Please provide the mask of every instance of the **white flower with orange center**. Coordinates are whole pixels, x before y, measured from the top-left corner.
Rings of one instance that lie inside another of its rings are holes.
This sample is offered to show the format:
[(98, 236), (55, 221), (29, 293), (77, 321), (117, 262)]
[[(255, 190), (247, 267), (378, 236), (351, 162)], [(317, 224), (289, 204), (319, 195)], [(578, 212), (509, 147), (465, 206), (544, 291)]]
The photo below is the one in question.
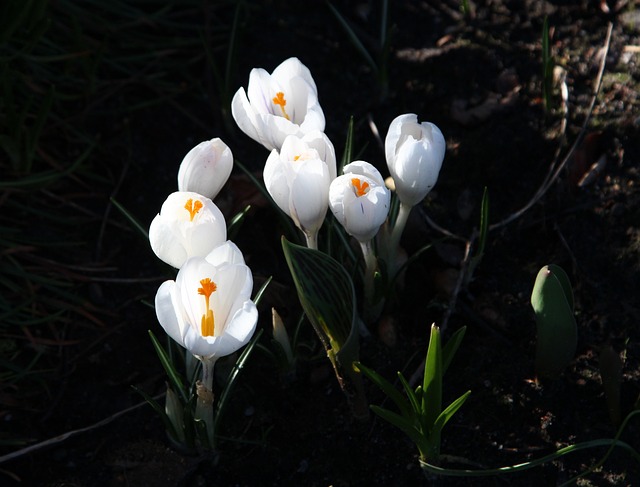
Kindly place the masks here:
[(324, 221), (328, 207), (329, 186), (336, 173), (335, 151), (329, 139), (322, 132), (314, 131), (302, 137), (290, 136), (286, 138), (280, 151), (274, 149), (268, 157), (263, 173), (266, 188), (276, 203), (294, 222), (304, 232), (309, 247), (315, 248), (317, 234)]
[(329, 192), (329, 201), (331, 210), (336, 218), (349, 234), (361, 242), (367, 242), (375, 236), (387, 217), (390, 204), (390, 192), (385, 186), (382, 176), (374, 166), (364, 161), (354, 161), (344, 167), (342, 175), (332, 181)]
[(155, 299), (155, 307), (158, 320), (168, 335), (200, 360), (211, 361), (234, 352), (246, 344), (254, 333), (258, 316), (257, 308), (251, 299), (253, 284), (251, 272), (244, 262), (241, 252), (232, 242), (227, 241), (204, 258), (198, 257), (189, 258), (180, 269), (175, 281), (170, 280), (163, 283), (158, 290)]
[(226, 223), (223, 215), (216, 205), (208, 198), (193, 192), (179, 191), (170, 194), (163, 204), (160, 212), (151, 223), (149, 230), (149, 238), (152, 249), (159, 258), (168, 264), (179, 269), (189, 257), (203, 257), (210, 253), (214, 248), (226, 241)]
[(325, 131), (325, 118), (318, 101), (317, 87), (308, 68), (296, 58), (292, 57), (284, 61), (270, 74), (262, 68), (255, 68), (250, 72), (248, 89), (240, 88), (234, 96), (231, 105), (233, 118), (244, 133), (270, 150), (281, 148), (285, 138), (289, 135), (301, 136), (314, 130)]

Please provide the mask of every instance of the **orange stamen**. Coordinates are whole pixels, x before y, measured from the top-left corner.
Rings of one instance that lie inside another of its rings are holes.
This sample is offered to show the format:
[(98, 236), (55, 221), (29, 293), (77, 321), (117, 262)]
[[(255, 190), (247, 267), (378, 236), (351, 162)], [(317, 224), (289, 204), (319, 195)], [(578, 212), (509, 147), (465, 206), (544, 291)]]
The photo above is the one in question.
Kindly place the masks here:
[(363, 196), (368, 193), (369, 187), (369, 183), (361, 181), (361, 180), (357, 178), (353, 178), (352, 177), (351, 182), (355, 190), (355, 194), (359, 197)]
[(195, 200), (195, 202), (194, 203), (193, 199), (188, 199), (184, 207), (189, 213), (190, 215), (190, 221), (194, 221), (193, 220), (195, 216), (203, 207), (203, 203), (199, 200)]
[(283, 117), (287, 119), (288, 120), (290, 120), (290, 118), (286, 112), (285, 110), (286, 100), (283, 92), (277, 92), (275, 97), (272, 100), (274, 104), (280, 106), (280, 108), (282, 112)]
[(213, 312), (210, 308), (209, 301), (211, 294), (216, 291), (217, 285), (209, 278), (205, 278), (200, 281), (201, 286), (198, 290), (198, 294), (205, 297), (206, 312), (201, 319), (201, 328), (202, 336), (214, 336), (215, 328), (215, 322)]

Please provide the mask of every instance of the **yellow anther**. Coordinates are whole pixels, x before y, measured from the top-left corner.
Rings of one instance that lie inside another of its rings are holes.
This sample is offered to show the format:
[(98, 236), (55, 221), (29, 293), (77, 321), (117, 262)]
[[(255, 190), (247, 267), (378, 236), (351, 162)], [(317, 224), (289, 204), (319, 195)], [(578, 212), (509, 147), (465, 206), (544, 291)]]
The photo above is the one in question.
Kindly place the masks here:
[(215, 323), (213, 311), (210, 308), (209, 300), (212, 293), (216, 291), (217, 285), (209, 278), (205, 278), (200, 281), (201, 286), (198, 290), (198, 294), (204, 296), (205, 298), (206, 313), (201, 317), (201, 328), (202, 336), (214, 336), (215, 328)]
[(290, 120), (290, 118), (286, 112), (285, 110), (286, 100), (283, 92), (277, 92), (275, 97), (272, 100), (274, 104), (280, 106), (280, 108), (282, 112), (282, 116), (288, 120)]
[(366, 195), (369, 189), (369, 183), (361, 181), (361, 180), (357, 178), (353, 178), (352, 177), (351, 182), (354, 188), (356, 196), (360, 197)]
[(190, 221), (193, 221), (194, 218), (197, 213), (202, 209), (203, 205), (203, 203), (199, 200), (195, 200), (195, 202), (194, 203), (193, 199), (188, 199), (184, 207), (189, 213), (190, 215)]
[(298, 161), (301, 157), (301, 155), (297, 155), (295, 156), (294, 156), (293, 160), (296, 161)]
[(213, 311), (208, 309), (206, 314), (202, 316), (201, 321), (201, 332), (203, 337), (214, 336), (215, 325)]

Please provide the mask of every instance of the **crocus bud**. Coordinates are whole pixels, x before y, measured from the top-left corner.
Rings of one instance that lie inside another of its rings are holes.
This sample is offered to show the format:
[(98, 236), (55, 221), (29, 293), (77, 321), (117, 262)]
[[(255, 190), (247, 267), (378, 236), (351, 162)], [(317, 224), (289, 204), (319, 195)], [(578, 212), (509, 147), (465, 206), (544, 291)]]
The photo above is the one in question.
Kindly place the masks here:
[(390, 203), (390, 192), (385, 186), (384, 181), (378, 170), (372, 165), (364, 161), (355, 161), (343, 167), (344, 174), (332, 181), (329, 192), (329, 205), (336, 218), (349, 234), (361, 242), (367, 242), (375, 236), (387, 217)]
[(294, 222), (306, 235), (314, 235), (322, 225), (328, 208), (328, 195), (332, 174), (336, 173), (333, 147), (325, 135), (316, 131), (301, 138), (296, 136), (290, 136), (285, 139), (280, 152), (274, 149), (268, 157), (263, 173), (266, 188), (276, 203)]
[(178, 173), (178, 191), (189, 191), (201, 194), (213, 200), (227, 181), (233, 168), (233, 155), (228, 146), (219, 138), (215, 138), (208, 141), (201, 142), (188, 152), (181, 163)]
[(159, 258), (168, 264), (179, 269), (189, 257), (203, 257), (210, 253), (213, 249), (226, 241), (226, 225), (224, 217), (218, 208), (211, 200), (197, 193), (180, 191), (170, 194), (163, 204), (160, 212), (151, 223), (149, 230), (149, 238), (152, 249)]
[(446, 144), (443, 134), (437, 126), (428, 122), (418, 123), (417, 114), (405, 114), (397, 117), (391, 122), (385, 142), (385, 150), (387, 163), (390, 173), (394, 180), (396, 191), (401, 202), (412, 207), (423, 200), (436, 183), (446, 150)]

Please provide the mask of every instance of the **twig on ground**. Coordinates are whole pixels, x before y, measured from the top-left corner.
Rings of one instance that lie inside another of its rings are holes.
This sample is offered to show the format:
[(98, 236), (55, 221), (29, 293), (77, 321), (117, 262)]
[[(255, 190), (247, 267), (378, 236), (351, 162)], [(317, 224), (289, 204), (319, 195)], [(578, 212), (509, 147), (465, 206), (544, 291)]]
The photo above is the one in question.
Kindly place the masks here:
[[(82, 433), (88, 432), (106, 425), (112, 422), (122, 416), (143, 406), (149, 404), (145, 401), (142, 402), (120, 411), (92, 425), (82, 428), (70, 431), (60, 435), (38, 443), (29, 446), (14, 452), (4, 455), (0, 457), (0, 464), (10, 461), (28, 454), (62, 442), (72, 437)], [(154, 397), (153, 399), (159, 399), (164, 396), (164, 392)]]

